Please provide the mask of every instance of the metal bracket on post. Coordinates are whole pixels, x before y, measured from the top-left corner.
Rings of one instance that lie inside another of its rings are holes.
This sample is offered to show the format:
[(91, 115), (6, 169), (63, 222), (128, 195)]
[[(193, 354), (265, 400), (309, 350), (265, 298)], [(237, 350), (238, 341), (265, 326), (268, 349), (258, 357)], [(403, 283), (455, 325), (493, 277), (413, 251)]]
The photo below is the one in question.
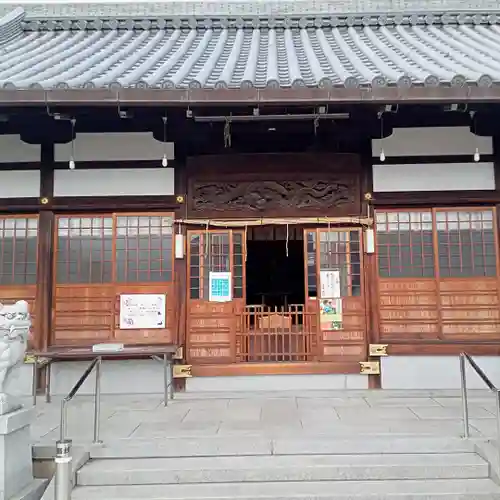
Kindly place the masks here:
[(192, 376), (192, 365), (174, 365), (173, 368), (173, 377), (176, 378), (191, 378)]
[(380, 367), (380, 362), (378, 361), (368, 361), (366, 362), (360, 362), (360, 374), (369, 375), (379, 375), (381, 374)]
[(387, 350), (388, 346), (387, 344), (370, 344), (369, 347), (369, 356), (373, 357), (377, 357), (388, 356)]
[(67, 439), (56, 441), (55, 470), (55, 500), (71, 500), (72, 482), (72, 462), (71, 449), (72, 441)]

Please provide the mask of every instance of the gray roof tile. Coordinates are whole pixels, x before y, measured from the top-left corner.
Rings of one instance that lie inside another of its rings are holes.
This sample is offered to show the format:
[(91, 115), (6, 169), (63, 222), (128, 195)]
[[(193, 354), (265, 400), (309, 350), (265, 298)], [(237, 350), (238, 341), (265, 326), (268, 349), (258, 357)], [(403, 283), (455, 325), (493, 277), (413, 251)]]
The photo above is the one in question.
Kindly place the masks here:
[(107, 87), (210, 88), (345, 87), (394, 85), (405, 87), (412, 85), (436, 86), (440, 84), (458, 86), (466, 83), (487, 86), (500, 82), (500, 29), (494, 16), (487, 23), (484, 16), (456, 16), (447, 24), (437, 23), (436, 16), (399, 19), (378, 16), (375, 24), (371, 18), (347, 18), (337, 28), (331, 19), (315, 18), (254, 20), (248, 26), (248, 19), (225, 20), (191, 18), (172, 20), (113, 20), (56, 20), (23, 23), (24, 14), (21, 8), (0, 19), (0, 88), (96, 88)]

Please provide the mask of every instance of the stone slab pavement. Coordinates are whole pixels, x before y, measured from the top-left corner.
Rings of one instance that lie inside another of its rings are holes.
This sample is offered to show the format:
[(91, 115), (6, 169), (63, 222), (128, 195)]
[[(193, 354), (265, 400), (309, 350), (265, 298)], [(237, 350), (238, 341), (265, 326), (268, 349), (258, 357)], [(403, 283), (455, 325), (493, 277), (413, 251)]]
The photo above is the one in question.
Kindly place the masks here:
[[(101, 396), (101, 439), (106, 442), (130, 438), (144, 440), (157, 440), (174, 437), (257, 437), (274, 438), (322, 436), (351, 437), (378, 435), (429, 437), (458, 437), (463, 435), (462, 407), (459, 391), (350, 391), (336, 391), (245, 393), (213, 393), (177, 394), (174, 400), (164, 407), (161, 395)], [(493, 394), (486, 391), (470, 391), (469, 399), (471, 436), (481, 438), (496, 438), (495, 402)], [(88, 396), (77, 397), (68, 406), (68, 436), (77, 444), (90, 444), (93, 433), (93, 398)], [(37, 405), (37, 419), (32, 427), (33, 439), (37, 445), (53, 444), (59, 438), (60, 399), (56, 398), (48, 405), (41, 397)]]

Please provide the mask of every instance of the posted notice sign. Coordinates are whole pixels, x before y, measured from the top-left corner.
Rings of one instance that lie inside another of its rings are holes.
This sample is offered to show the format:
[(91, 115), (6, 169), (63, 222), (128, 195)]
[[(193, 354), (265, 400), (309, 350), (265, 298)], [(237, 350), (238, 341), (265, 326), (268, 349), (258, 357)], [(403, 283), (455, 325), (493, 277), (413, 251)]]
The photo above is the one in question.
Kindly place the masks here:
[(120, 296), (120, 329), (161, 329), (166, 327), (166, 294), (125, 294)]
[(232, 300), (231, 285), (232, 281), (230, 272), (209, 272), (209, 301), (214, 302), (228, 302)]

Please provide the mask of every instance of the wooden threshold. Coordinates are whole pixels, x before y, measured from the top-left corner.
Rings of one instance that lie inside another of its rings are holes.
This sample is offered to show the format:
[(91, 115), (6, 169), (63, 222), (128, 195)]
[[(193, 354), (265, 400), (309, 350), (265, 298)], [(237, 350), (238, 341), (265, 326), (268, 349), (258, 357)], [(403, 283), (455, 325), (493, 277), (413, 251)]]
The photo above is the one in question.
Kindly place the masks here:
[(197, 377), (222, 376), (274, 375), (293, 375), (324, 374), (359, 374), (360, 370), (360, 365), (356, 362), (301, 362), (296, 363), (241, 363), (229, 364), (207, 365), (192, 365), (192, 376)]

